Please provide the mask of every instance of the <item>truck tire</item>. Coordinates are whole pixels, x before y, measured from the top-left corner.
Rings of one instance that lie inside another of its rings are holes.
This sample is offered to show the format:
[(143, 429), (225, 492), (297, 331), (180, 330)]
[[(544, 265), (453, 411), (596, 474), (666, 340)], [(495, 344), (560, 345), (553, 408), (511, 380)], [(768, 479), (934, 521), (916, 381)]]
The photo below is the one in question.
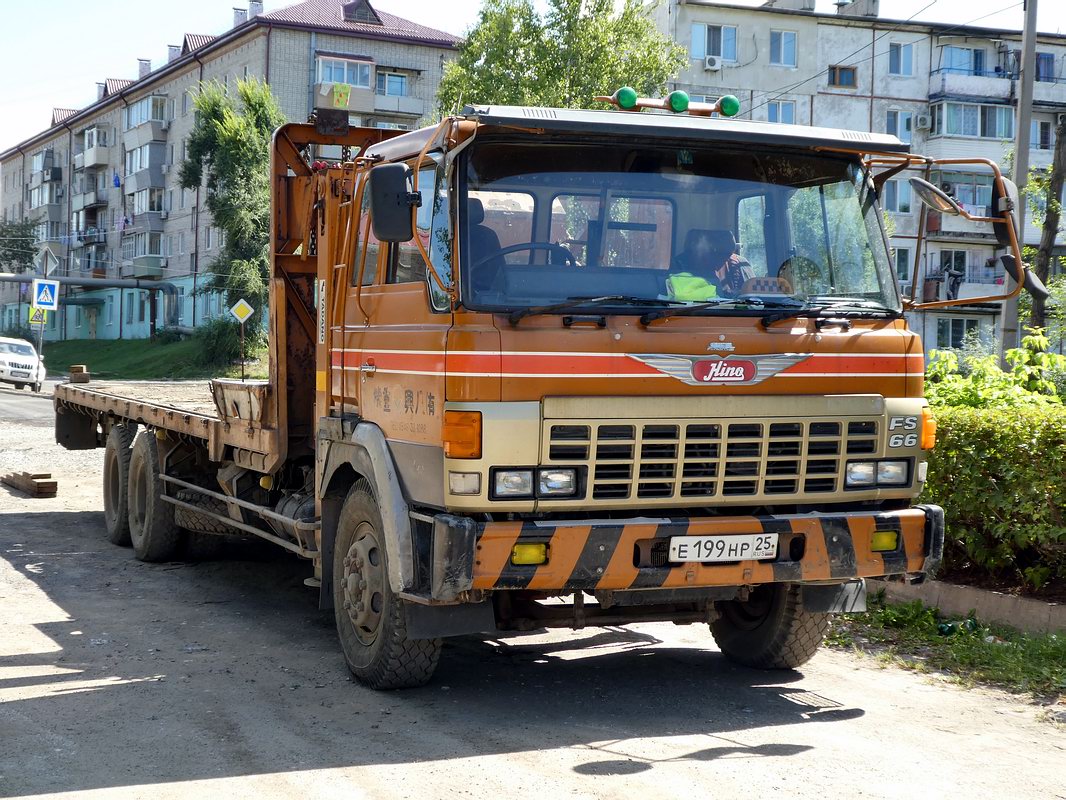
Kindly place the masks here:
[(103, 481), (104, 514), (108, 540), (115, 545), (129, 546), (131, 542), (128, 515), (128, 480), (131, 449), (136, 432), (136, 425), (115, 424), (111, 428), (107, 437), (104, 456)]
[(809, 661), (819, 648), (829, 624), (829, 614), (810, 612), (803, 610), (799, 586), (794, 584), (767, 584), (753, 590), (748, 600), (743, 602), (735, 600), (716, 604), (720, 615), (710, 626), (712, 634), (724, 655), (731, 660), (752, 667), (762, 669), (793, 669)]
[(442, 646), (441, 639), (414, 640), (407, 637), (405, 614), (401, 599), (393, 592), (389, 584), (380, 513), (369, 485), (360, 480), (350, 491), (342, 507), (336, 535), (333, 562), (334, 610), (338, 634), (348, 667), (359, 682), (373, 689), (395, 689), (422, 686), (430, 680), (437, 665)]
[(164, 489), (159, 476), (158, 448), (154, 432), (144, 429), (136, 438), (131, 453), (128, 484), (128, 514), (130, 535), (135, 555), (140, 561), (153, 562), (173, 560), (183, 545), (184, 534), (174, 521), (174, 507), (159, 498)]

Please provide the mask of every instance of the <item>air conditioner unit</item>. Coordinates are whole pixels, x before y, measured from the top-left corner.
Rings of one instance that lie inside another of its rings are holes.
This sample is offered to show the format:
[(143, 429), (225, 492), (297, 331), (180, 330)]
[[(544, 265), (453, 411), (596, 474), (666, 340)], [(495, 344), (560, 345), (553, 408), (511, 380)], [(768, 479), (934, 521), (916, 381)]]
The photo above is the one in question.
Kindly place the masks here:
[(921, 130), (929, 130), (932, 126), (932, 122), (931, 115), (927, 114), (918, 114), (915, 119), (915, 128)]
[(160, 268), (164, 268), (168, 267), (168, 258), (164, 257), (160, 259)]
[(163, 210), (159, 212), (160, 218), (162, 220), (168, 219), (169, 213), (167, 210)]
[(161, 166), (161, 170), (163, 174), (167, 174), (170, 170), (171, 165), (168, 163), (163, 163)]
[(1062, 126), (1060, 125), (1066, 124), (1066, 114), (1057, 114), (1056, 119), (1057, 125)]
[(165, 120), (161, 122), (161, 131), (165, 131), (169, 130), (171, 124), (171, 120)]
[(705, 71), (720, 71), (722, 67), (722, 59), (718, 56), (710, 55), (704, 57), (704, 67)]

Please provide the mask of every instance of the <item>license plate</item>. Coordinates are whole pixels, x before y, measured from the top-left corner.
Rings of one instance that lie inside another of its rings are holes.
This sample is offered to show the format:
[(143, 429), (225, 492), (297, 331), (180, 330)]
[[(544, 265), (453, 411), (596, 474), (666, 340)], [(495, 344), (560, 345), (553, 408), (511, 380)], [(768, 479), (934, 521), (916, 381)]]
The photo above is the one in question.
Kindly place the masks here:
[(750, 560), (772, 559), (776, 557), (778, 544), (778, 533), (770, 534), (724, 535), (671, 537), (669, 544), (669, 561), (674, 562), (728, 562)]
[(24, 371), (12, 371), (11, 373), (12, 377), (19, 378), (29, 378), (31, 373)]

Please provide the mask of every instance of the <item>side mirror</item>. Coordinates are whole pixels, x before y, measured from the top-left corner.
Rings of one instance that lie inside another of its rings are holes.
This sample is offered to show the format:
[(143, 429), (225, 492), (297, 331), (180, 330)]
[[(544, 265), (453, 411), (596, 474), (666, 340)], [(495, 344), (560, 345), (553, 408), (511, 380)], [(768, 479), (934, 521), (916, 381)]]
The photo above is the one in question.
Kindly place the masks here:
[[(1018, 225), (1018, 218), (1015, 213), (1019, 200), (1019, 190), (1015, 183), (1007, 178), (1003, 178), (1002, 183), (1005, 189), (1005, 194), (999, 191), (999, 186), (997, 182), (993, 182), (992, 205), (992, 216), (1000, 216), (1005, 211), (1010, 211), (1013, 215), (1016, 230), (1017, 238), (1022, 240), (1022, 231), (1017, 229)], [(1004, 247), (1011, 247), (1011, 241), (1006, 222), (995, 222), (992, 227), (998, 243)]]
[(921, 201), (931, 210), (954, 216), (962, 215), (962, 209), (956, 200), (948, 195), (942, 190), (931, 183), (920, 178), (913, 177), (908, 180), (910, 185)]
[(374, 236), (381, 242), (406, 242), (411, 240), (414, 234), (411, 208), (421, 206), (421, 195), (410, 191), (411, 170), (407, 164), (397, 164), (384, 164), (373, 168), (369, 177), (370, 206)]
[[(1049, 293), (1045, 286), (1038, 276), (1031, 270), (1026, 270), (1024, 284), (1024, 289), (1032, 296), (1037, 299), (1046, 300), (1049, 295)], [(1017, 284), (1019, 281), (1019, 268), (1013, 255), (1006, 254), (999, 257), (1005, 271)]]

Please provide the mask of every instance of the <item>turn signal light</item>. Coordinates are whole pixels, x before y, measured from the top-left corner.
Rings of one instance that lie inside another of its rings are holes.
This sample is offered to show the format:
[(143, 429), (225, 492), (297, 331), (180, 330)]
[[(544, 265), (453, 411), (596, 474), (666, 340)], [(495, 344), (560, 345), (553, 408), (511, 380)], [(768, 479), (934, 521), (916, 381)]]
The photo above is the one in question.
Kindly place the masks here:
[(482, 454), (482, 413), (475, 411), (463, 411), (445, 410), (444, 415), (442, 433), (445, 456), (449, 458), (480, 458)]
[(515, 565), (539, 565), (547, 562), (547, 545), (544, 543), (525, 543), (514, 545), (512, 550), (511, 563)]
[(894, 531), (878, 531), (873, 533), (871, 543), (871, 550), (874, 552), (888, 552), (896, 550), (898, 546), (898, 532)]
[(936, 441), (937, 424), (933, 413), (929, 407), (922, 408), (922, 424), (921, 449), (926, 450), (934, 449)]

